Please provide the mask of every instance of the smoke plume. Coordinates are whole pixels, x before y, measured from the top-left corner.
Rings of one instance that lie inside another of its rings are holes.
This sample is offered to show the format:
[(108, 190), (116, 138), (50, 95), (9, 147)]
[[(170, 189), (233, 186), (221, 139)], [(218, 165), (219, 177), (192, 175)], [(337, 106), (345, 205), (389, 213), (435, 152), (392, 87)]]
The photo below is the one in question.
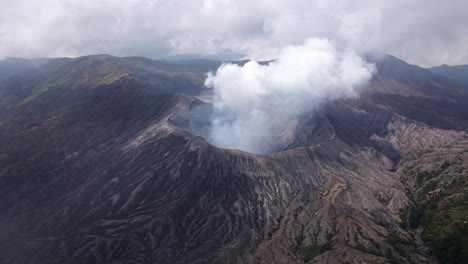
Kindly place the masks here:
[(271, 141), (274, 134), (279, 132), (288, 133), (284, 129), (295, 118), (316, 108), (326, 101), (356, 96), (361, 88), (367, 84), (375, 70), (374, 66), (367, 63), (353, 51), (339, 49), (332, 43), (326, 39), (309, 39), (301, 46), (286, 46), (280, 52), (277, 59), (271, 62), (262, 64), (252, 60), (241, 66), (229, 63), (221, 65), (214, 74), (210, 72), (205, 82), (206, 86), (214, 89), (215, 98), (214, 103), (215, 113), (212, 122), (210, 137), (210, 141), (219, 147), (238, 149), (255, 153), (266, 153), (265, 142)]

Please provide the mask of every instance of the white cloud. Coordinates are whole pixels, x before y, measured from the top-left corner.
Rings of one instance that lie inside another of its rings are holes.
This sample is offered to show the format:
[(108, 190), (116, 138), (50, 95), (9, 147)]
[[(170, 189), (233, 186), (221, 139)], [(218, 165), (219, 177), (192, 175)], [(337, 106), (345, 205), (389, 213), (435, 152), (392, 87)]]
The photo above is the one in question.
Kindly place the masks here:
[(280, 51), (278, 59), (266, 65), (262, 65), (253, 60), (242, 66), (234, 64), (225, 64), (220, 67), (215, 74), (209, 74), (205, 84), (209, 87), (214, 88), (215, 96), (214, 104), (215, 114), (212, 125), (211, 133), (208, 139), (216, 145), (222, 147), (239, 149), (257, 153), (269, 152), (271, 145), (265, 143), (270, 142), (273, 136), (286, 127), (288, 122), (306, 112), (315, 109), (324, 101), (355, 96), (358, 92), (370, 79), (375, 70), (374, 66), (366, 63), (354, 52), (340, 50), (326, 39), (308, 39), (304, 45), (294, 46), (287, 46)]
[(313, 0), (274, 1), (258, 0), (183, 0), (173, 1), (151, 0), (131, 0), (127, 1), (107, 0), (98, 1), (84, 0), (44, 0), (40, 1), (26, 0), (0, 0), (0, 56), (21, 56), (25, 57), (50, 56), (75, 56), (100, 53), (107, 53), (123, 56), (140, 55), (154, 58), (181, 53), (215, 54), (228, 49), (236, 53), (243, 53), (258, 59), (272, 59), (283, 46), (291, 44), (297, 45), (312, 37), (325, 37), (333, 40), (339, 45), (356, 49), (361, 52), (372, 50), (378, 50), (393, 54), (411, 62), (424, 65), (468, 63), (468, 21), (465, 12), (468, 8), (468, 2), (463, 0), (442, 1), (434, 0), (398, 0), (394, 1), (372, 0), (343, 0), (335, 1)]

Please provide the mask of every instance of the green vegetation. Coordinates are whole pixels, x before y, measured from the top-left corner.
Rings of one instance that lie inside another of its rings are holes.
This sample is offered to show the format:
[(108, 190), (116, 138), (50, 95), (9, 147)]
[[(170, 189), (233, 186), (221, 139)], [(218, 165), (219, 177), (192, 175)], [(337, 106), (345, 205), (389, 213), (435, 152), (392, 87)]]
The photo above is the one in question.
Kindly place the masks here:
[(402, 212), (400, 216), (402, 220), (401, 228), (412, 229), (418, 228), (422, 224), (427, 224), (431, 218), (434, 212), (439, 208), (440, 196), (436, 196), (430, 198), (417, 206), (411, 206)]
[(14, 83), (15, 87), (6, 87), (8, 91), (16, 91), (14, 94), (4, 94), (0, 102), (2, 105), (7, 98), (13, 97), (5, 106), (22, 108), (37, 102), (41, 104), (52, 105), (58, 102), (64, 102), (71, 98), (80, 98), (96, 88), (126, 84), (122, 81), (132, 81), (132, 88), (154, 93), (175, 92), (182, 92), (191, 93), (199, 91), (203, 86), (205, 74), (196, 72), (179, 72), (165, 71), (164, 67), (151, 60), (140, 58), (119, 58), (105, 55), (87, 56), (74, 59), (55, 59), (37, 69), (37, 71), (24, 73), (22, 80)]
[(333, 246), (331, 242), (321, 245), (312, 245), (301, 247), (302, 246), (297, 246), (292, 250), (295, 252), (299, 254), (303, 259), (305, 263), (307, 263), (314, 259), (317, 256), (322, 254), (327, 251), (331, 250)]
[(392, 233), (391, 231), (387, 237), (387, 242), (393, 245), (401, 244), (404, 245), (410, 245), (411, 243), (411, 242), (404, 239), (400, 237), (401, 236), (394, 231)]
[(21, 106), (29, 102), (34, 100), (35, 99), (40, 95), (47, 92), (52, 87), (50, 86), (45, 86), (32, 91), (31, 95), (30, 95), (27, 97), (21, 102), (16, 106)]
[(442, 174), (450, 165), (446, 160), (441, 166), (439, 169), (431, 171), (426, 171), (416, 174), (417, 179), (416, 180), (417, 185), (419, 186), (423, 184), (424, 182), (436, 177)]
[[(452, 165), (445, 161), (438, 170), (422, 172), (416, 174), (416, 186), (420, 188), (419, 198), (415, 205), (409, 207), (401, 212), (401, 216), (402, 222), (401, 227), (411, 229), (422, 227), (422, 238), (425, 243), (433, 249), (435, 255), (439, 258), (442, 263), (467, 263), (468, 257), (468, 194), (466, 191), (468, 184), (467, 175), (462, 175), (463, 169), (451, 170), (460, 173), (456, 178), (447, 183), (441, 184), (442, 178), (435, 179)], [(388, 238), (389, 242), (393, 244), (401, 244), (401, 239), (391, 233)], [(432, 192), (439, 187), (438, 192)]]
[(451, 234), (441, 238), (429, 241), (430, 245), (433, 249), (438, 258), (445, 263), (468, 263), (468, 229), (467, 224), (462, 224), (457, 227), (457, 231)]
[(385, 256), (380, 252), (380, 251), (374, 248), (368, 248), (360, 244), (356, 244), (358, 245), (353, 247), (353, 248), (362, 252), (373, 255), (381, 257)]
[[(443, 196), (439, 196), (430, 199), (422, 204), (418, 207), (411, 207), (403, 213), (402, 219), (404, 219), (402, 227), (412, 229), (423, 226), (422, 238), (425, 243), (432, 248), (439, 259), (446, 263), (463, 263), (462, 260), (468, 260), (468, 194), (465, 197), (455, 202), (449, 201), (443, 201)], [(394, 234), (390, 234), (388, 238), (389, 242), (393, 244), (404, 244), (406, 241)]]
[[(369, 254), (377, 256), (384, 256), (380, 250), (381, 246), (375, 240), (370, 237), (365, 236), (363, 232), (362, 231), (362, 227), (358, 226), (357, 229), (357, 233), (362, 237), (366, 239), (372, 243), (373, 247), (374, 248), (369, 248), (364, 246), (364, 245), (357, 243), (357, 245), (353, 247), (355, 249), (366, 253)], [(355, 235), (354, 240), (357, 241), (358, 239), (356, 232)]]
[(432, 247), (436, 255), (445, 263), (467, 263), (462, 261), (468, 260), (468, 194), (466, 194), (455, 200), (443, 201), (445, 200), (440, 200), (440, 206), (436, 209), (429, 212), (424, 219), (423, 226), (422, 239), (431, 247)]
[(437, 187), (439, 185), (439, 181), (431, 181), (429, 182), (424, 186), (423, 191), (424, 193), (428, 193), (434, 191)]

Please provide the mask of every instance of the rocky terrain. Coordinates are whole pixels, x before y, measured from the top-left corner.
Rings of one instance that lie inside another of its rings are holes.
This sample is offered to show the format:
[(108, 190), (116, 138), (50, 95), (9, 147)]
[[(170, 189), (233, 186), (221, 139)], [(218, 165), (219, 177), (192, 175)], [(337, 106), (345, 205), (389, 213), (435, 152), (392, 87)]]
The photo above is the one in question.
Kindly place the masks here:
[(467, 263), (468, 181), (468, 87), (462, 82), (404, 62), (390, 56), (378, 59), (368, 54), (367, 59), (376, 63), (378, 72), (367, 89), (357, 98), (332, 102), (296, 120), (265, 144), (271, 147), (269, 154), (259, 155), (213, 146), (207, 140), (211, 110), (210, 93), (202, 86), (206, 71), (217, 69), (220, 63), (211, 61), (168, 62), (137, 58), (120, 58), (101, 55), (70, 59), (54, 59), (41, 66), (10, 71), (0, 88), (0, 262), (7, 263)]

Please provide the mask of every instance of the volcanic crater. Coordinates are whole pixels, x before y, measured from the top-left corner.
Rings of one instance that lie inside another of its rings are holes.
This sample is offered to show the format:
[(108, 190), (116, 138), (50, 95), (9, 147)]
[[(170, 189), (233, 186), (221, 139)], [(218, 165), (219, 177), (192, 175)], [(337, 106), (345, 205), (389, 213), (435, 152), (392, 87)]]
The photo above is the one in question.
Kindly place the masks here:
[[(270, 154), (303, 147), (315, 146), (332, 139), (335, 135), (334, 128), (322, 112), (313, 110), (303, 113), (288, 121), (278, 129), (272, 130), (272, 133), (262, 139), (258, 148), (253, 154)], [(213, 137), (212, 132), (212, 121), (216, 114), (216, 112), (211, 101), (207, 101), (201, 100), (193, 96), (188, 103), (179, 107), (172, 113), (168, 119), (168, 123), (176, 128), (201, 137), (212, 145), (222, 148), (230, 148), (219, 144)], [(226, 133), (225, 137), (230, 137), (234, 135)], [(239, 150), (249, 152), (240, 148)]]

